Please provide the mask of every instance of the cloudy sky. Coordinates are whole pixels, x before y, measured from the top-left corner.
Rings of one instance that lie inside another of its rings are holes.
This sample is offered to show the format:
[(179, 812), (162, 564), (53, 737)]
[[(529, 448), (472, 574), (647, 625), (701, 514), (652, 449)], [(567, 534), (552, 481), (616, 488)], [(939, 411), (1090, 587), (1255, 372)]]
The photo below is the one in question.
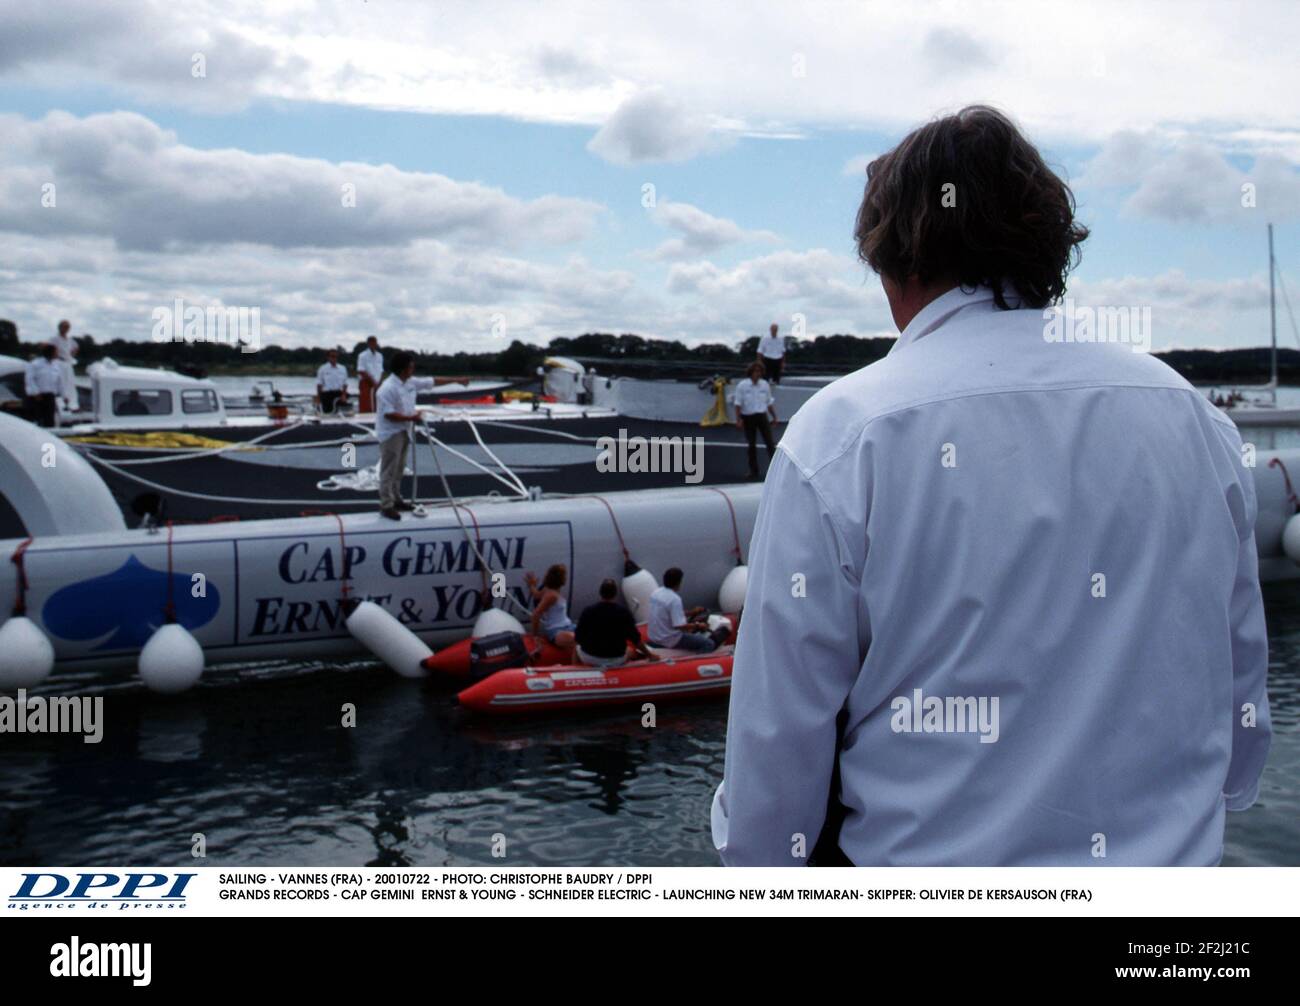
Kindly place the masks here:
[[(1151, 307), (1155, 346), (1250, 346), (1268, 341), (1265, 222), (1276, 223), (1278, 257), (1297, 311), (1300, 307), (1300, 4), (815, 3), (811, 2), (402, 3), (394, 0), (165, 2), (72, 0), (46, 5), (0, 0), (0, 312), (32, 340), (65, 315), (98, 338), (149, 338), (153, 308), (173, 302), (260, 307), (264, 339), (291, 345), (349, 344), (373, 331), (387, 344), (473, 351), (597, 330), (729, 343), (802, 314), (809, 333), (894, 334), (878, 281), (856, 263), (851, 234), (867, 161), (930, 116), (981, 100), (1011, 112), (1075, 189), (1082, 219), (1093, 229), (1070, 293), (1080, 303)], [(1296, 345), (1284, 307), (1279, 308), (1279, 342)]]

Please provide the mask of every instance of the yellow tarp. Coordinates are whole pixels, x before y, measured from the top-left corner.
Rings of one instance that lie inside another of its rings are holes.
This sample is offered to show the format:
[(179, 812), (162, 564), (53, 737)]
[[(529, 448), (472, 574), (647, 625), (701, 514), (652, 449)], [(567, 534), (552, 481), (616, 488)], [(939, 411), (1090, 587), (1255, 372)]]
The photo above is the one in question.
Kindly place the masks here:
[(250, 447), (231, 442), (178, 431), (162, 430), (144, 432), (132, 431), (108, 432), (66, 437), (67, 441), (96, 445), (130, 448), (207, 450), (211, 449), (234, 448), (245, 450), (262, 450), (255, 446)]

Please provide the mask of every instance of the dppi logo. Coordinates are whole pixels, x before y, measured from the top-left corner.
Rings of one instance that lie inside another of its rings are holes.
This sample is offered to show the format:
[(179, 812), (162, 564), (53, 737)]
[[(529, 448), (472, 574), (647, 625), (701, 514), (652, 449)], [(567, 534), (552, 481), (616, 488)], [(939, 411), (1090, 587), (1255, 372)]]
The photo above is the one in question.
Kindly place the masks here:
[(184, 890), (197, 873), (164, 874), (160, 873), (75, 873), (70, 876), (53, 872), (23, 873), (23, 880), (17, 891), (9, 897), (9, 908), (24, 910), (29, 908), (57, 906), (117, 907), (122, 910), (134, 907), (163, 908), (183, 907), (186, 896)]

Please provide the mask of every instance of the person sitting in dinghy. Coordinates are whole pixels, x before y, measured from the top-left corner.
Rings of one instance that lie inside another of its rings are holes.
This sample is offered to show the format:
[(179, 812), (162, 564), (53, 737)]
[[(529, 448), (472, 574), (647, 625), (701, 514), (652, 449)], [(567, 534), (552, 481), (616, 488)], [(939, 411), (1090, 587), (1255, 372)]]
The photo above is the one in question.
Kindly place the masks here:
[(674, 567), (664, 572), (663, 585), (651, 594), (647, 633), (650, 644), (657, 647), (681, 649), (704, 653), (715, 651), (726, 636), (726, 631), (719, 635), (709, 631), (708, 623), (700, 617), (706, 613), (706, 609), (697, 606), (686, 612), (678, 590), (685, 575), (680, 568)]
[(634, 618), (628, 608), (616, 601), (619, 585), (612, 579), (605, 579), (599, 587), (600, 601), (585, 608), (579, 618), (575, 633), (578, 658), (585, 664), (596, 667), (617, 667), (626, 663), (628, 646), (631, 645), (639, 657), (648, 659), (652, 656), (644, 644)]
[(525, 580), (535, 603), (531, 619), (531, 630), (534, 636), (542, 636), (548, 641), (564, 649), (572, 650), (575, 645), (575, 634), (577, 627), (568, 615), (566, 599), (561, 592), (567, 581), (567, 567), (563, 564), (555, 564), (548, 568), (539, 588), (537, 578), (531, 571), (526, 574)]

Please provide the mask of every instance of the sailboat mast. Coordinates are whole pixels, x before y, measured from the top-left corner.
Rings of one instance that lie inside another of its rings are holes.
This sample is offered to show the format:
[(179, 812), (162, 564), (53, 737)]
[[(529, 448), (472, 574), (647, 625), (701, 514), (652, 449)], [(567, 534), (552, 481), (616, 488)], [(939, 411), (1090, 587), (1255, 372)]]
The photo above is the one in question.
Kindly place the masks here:
[(1269, 257), (1270, 318), (1271, 336), (1271, 384), (1274, 389), (1278, 387), (1278, 366), (1276, 324), (1275, 297), (1274, 287), (1275, 281), (1274, 275), (1275, 271), (1273, 237), (1273, 226), (1270, 222), (1267, 227), (1268, 233)]

